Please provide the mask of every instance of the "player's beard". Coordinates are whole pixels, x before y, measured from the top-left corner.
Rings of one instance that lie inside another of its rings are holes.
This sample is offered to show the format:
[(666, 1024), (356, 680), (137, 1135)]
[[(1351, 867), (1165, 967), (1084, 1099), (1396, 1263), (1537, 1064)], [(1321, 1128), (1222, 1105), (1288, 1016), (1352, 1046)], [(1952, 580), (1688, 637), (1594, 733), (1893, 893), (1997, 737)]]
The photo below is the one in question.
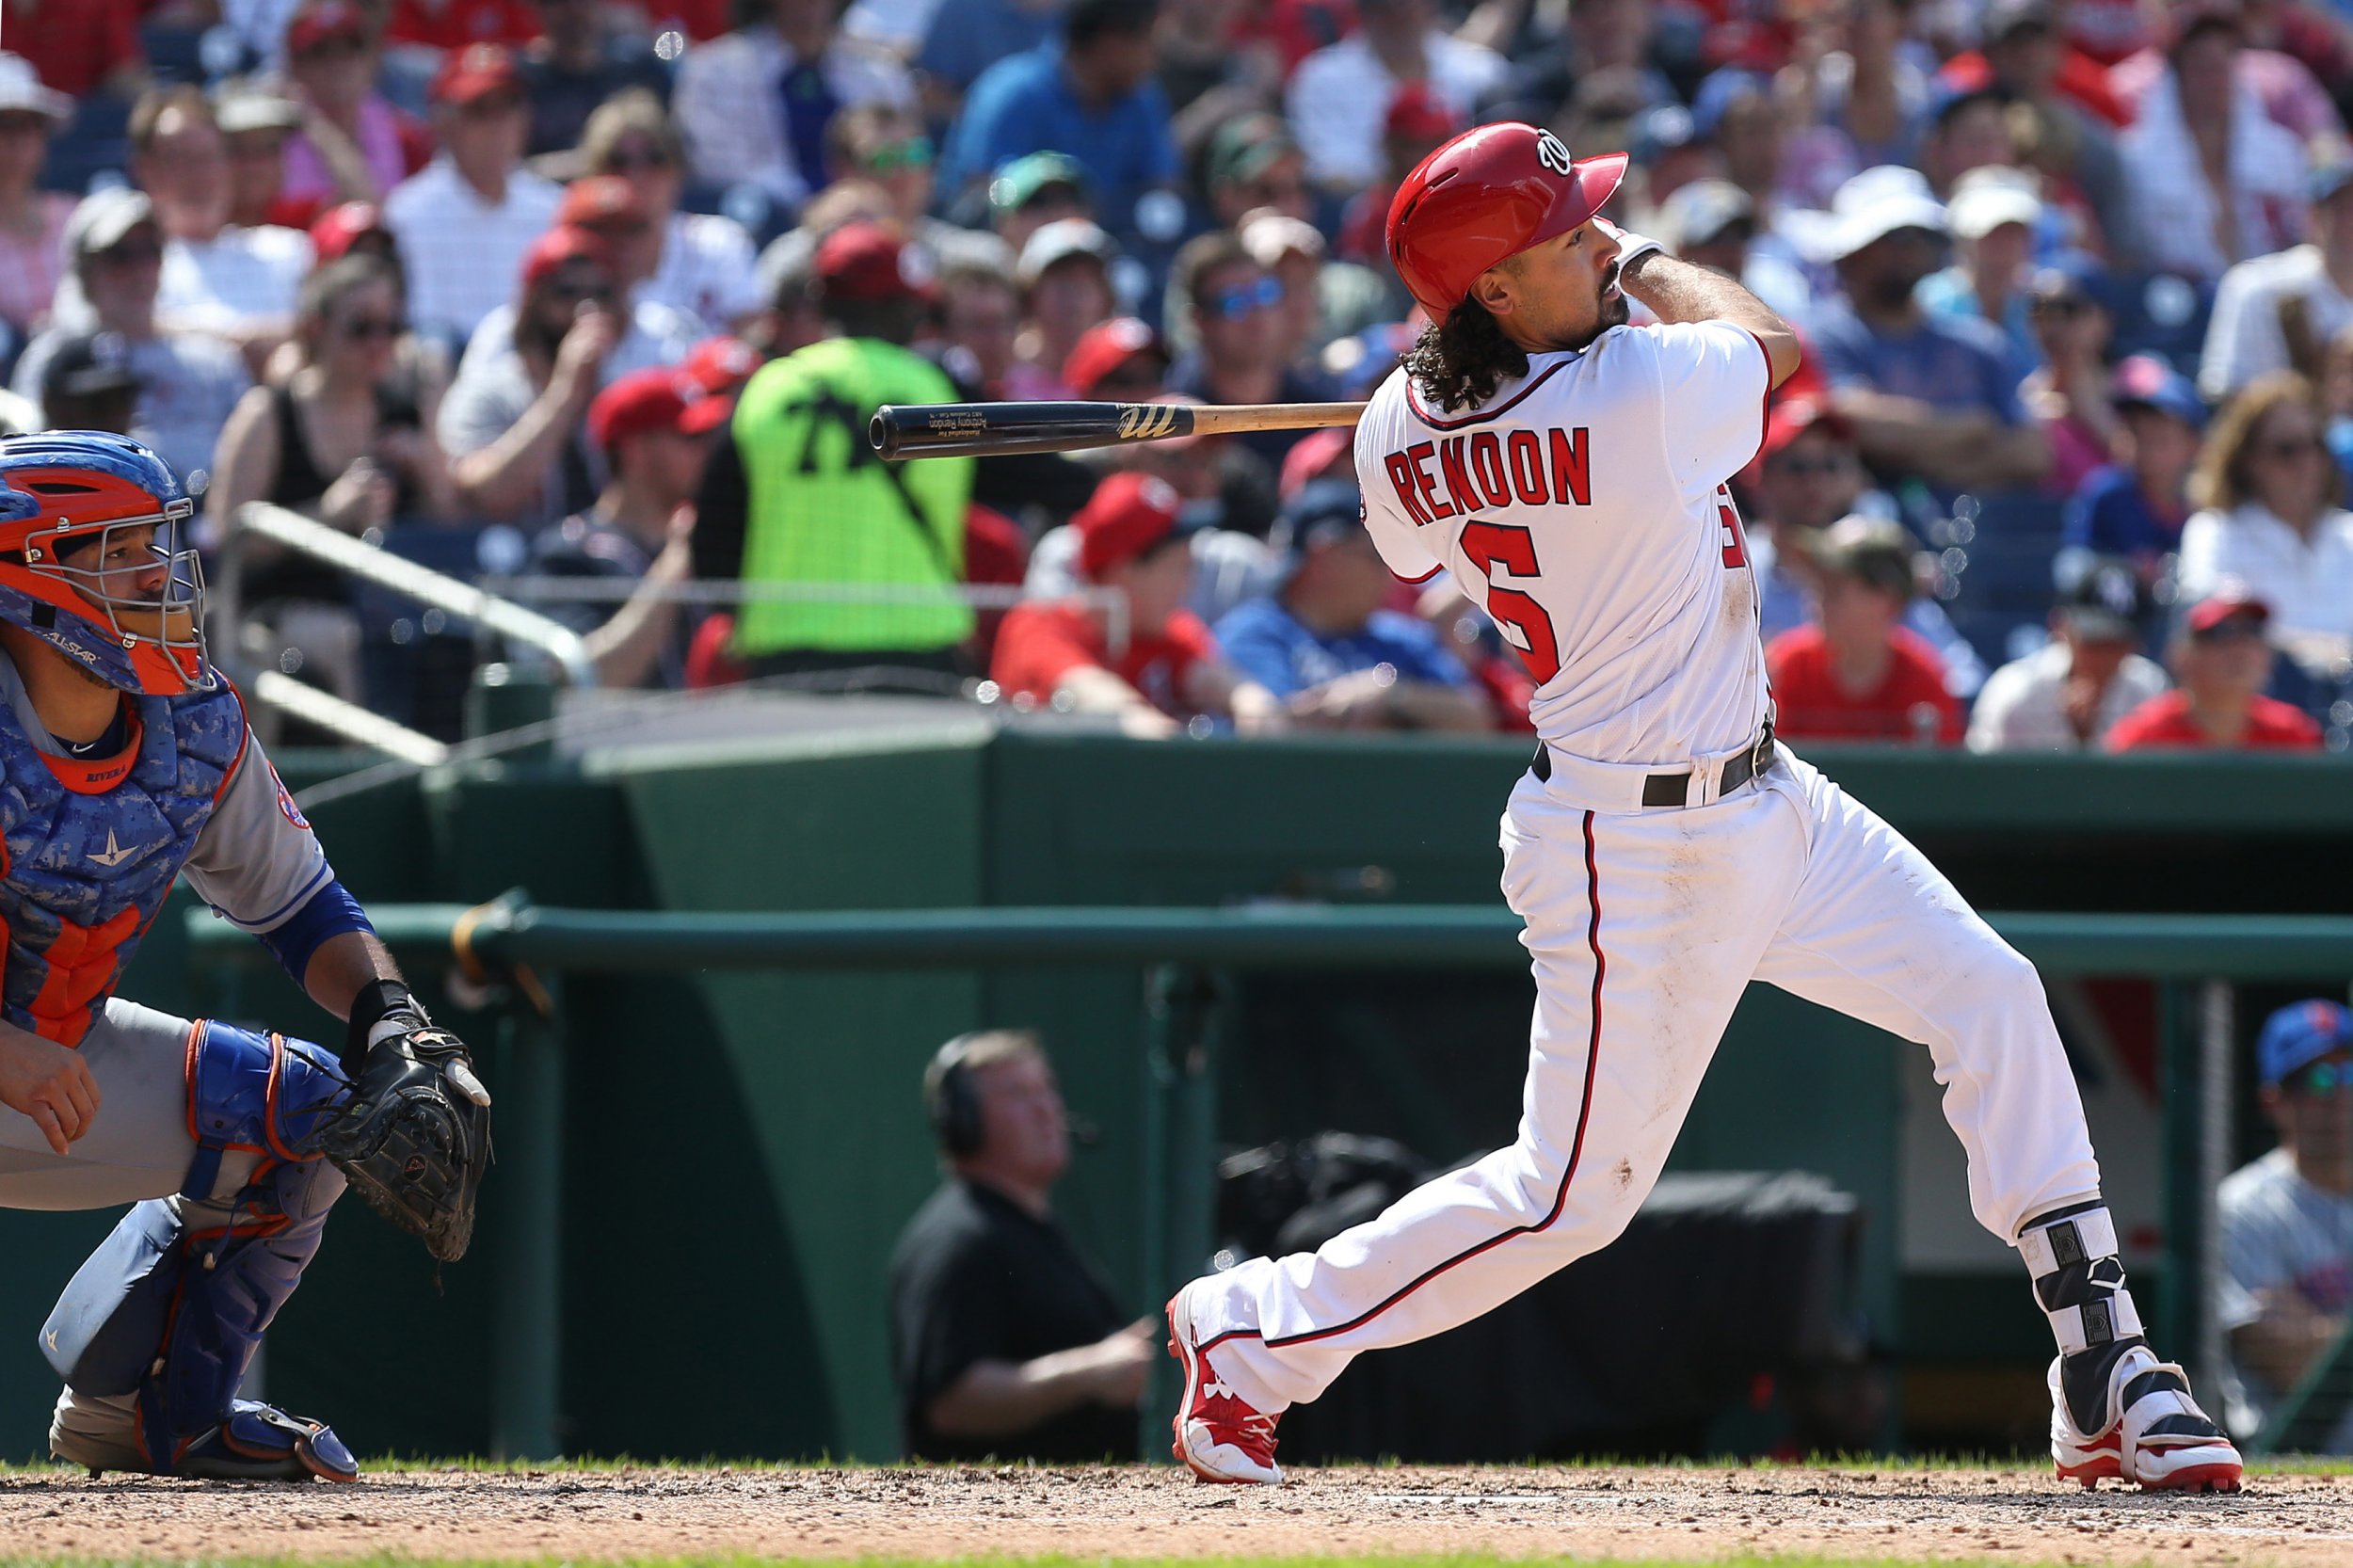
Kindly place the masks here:
[[(1626, 325), (1630, 319), (1630, 301), (1622, 289), (1619, 267), (1614, 264), (1601, 285), (1602, 296), (1598, 312), (1598, 331)], [(1609, 292), (1614, 284), (1619, 288), (1613, 296)]]

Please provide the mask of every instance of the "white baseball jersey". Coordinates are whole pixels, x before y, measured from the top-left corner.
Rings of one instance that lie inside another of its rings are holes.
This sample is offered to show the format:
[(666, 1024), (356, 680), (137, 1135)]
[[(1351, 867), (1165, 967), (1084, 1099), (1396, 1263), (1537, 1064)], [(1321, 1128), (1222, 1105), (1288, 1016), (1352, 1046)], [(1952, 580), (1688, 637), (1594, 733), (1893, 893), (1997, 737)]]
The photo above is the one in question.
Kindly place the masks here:
[(1546, 353), (1476, 409), (1441, 417), (1397, 374), (1370, 400), (1355, 445), (1368, 529), (1393, 570), (1411, 580), (1447, 568), (1520, 649), (1540, 683), (1531, 711), (1553, 765), (1522, 775), (1499, 824), (1503, 895), (1521, 919), (1537, 990), (1523, 1113), (1514, 1144), (1435, 1179), (1310, 1254), (1250, 1260), (1186, 1288), (1171, 1305), (1172, 1331), (1203, 1357), (1222, 1396), (1266, 1416), (1319, 1396), (1357, 1352), (1414, 1341), (1477, 1316), (1621, 1233), (1663, 1167), (1721, 1033), (1747, 986), (1759, 980), (1927, 1046), (1967, 1160), (1973, 1211), (2006, 1240), (2025, 1219), (2094, 1196), (2101, 1181), (2071, 1071), (2033, 968), (2003, 943), (1913, 846), (1787, 749), (1725, 793), (1707, 776), (1753, 739), (1769, 701), (1745, 539), (1724, 484), (1760, 447), (1769, 362), (1745, 328), (1712, 322), (1604, 331), (1584, 351)]
[(1532, 355), (1526, 377), (1505, 383), (1481, 407), (1447, 417), (1424, 403), (1401, 368), (1375, 392), (1356, 431), (1355, 455), (1368, 530), (1394, 574), (1417, 582), (1445, 568), (1517, 648), (1538, 682), (1530, 715), (1542, 739), (1570, 755), (1610, 763), (1668, 764), (1736, 750), (1753, 739), (1768, 712), (1768, 686), (1757, 627), (1757, 591), (1737, 510), (1725, 485), (1760, 449), (1770, 369), (1761, 344), (1741, 327), (1717, 322), (1605, 331), (1585, 350)]

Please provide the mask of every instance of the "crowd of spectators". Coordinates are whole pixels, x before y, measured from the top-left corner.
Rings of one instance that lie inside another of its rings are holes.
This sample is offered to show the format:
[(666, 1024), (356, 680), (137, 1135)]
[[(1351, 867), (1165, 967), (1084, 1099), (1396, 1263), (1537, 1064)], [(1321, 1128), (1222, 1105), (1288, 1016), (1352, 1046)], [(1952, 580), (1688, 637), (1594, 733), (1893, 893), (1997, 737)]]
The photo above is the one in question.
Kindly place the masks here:
[[(609, 600), (555, 594), (609, 683), (675, 686), (881, 668), (933, 690), (962, 678), (1007, 706), (1100, 712), (1128, 731), (1523, 728), (1529, 680), (1457, 588), (1388, 583), (1353, 523), (1345, 435), (1267, 431), (1087, 455), (882, 465), (862, 443), (876, 404), (973, 398), (1311, 402), (1364, 396), (1419, 328), (1382, 249), (1381, 217), (1402, 173), (1455, 131), (1505, 117), (1548, 124), (1579, 154), (1625, 148), (1634, 166), (1609, 216), (1746, 283), (1800, 328), (1808, 351), (1733, 491), (1747, 516), (1784, 734), (1987, 749), (2344, 744), (2353, 728), (2353, 8), (2327, 0), (6, 0), (0, 32), (0, 424), (125, 427), (207, 490), (208, 544), (228, 545), (248, 502), (270, 501), (360, 536), (511, 530), (533, 576), (602, 581)], [(257, 544), (241, 552), (239, 648), (364, 699), (372, 626), (348, 583)], [(740, 609), (680, 609), (673, 587), (695, 578), (748, 584)]]

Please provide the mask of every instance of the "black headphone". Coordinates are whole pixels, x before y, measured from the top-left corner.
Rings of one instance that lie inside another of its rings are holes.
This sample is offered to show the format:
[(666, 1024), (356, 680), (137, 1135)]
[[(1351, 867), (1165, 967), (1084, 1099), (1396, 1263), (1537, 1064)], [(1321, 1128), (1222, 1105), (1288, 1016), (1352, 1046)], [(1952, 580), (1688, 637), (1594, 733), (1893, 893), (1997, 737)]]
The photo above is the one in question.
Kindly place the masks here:
[(926, 1109), (941, 1147), (951, 1157), (964, 1159), (978, 1154), (984, 1138), (982, 1105), (970, 1080), (966, 1060), (975, 1045), (990, 1032), (972, 1032), (953, 1037), (940, 1047), (926, 1068), (923, 1082)]

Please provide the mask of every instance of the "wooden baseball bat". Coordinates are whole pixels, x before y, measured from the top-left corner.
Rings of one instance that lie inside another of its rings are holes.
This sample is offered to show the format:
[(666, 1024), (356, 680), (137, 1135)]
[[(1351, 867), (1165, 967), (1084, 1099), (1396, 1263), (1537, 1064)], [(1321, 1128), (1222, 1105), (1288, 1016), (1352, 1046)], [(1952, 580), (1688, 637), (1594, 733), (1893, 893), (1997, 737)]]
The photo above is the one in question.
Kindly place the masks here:
[(1058, 452), (1188, 436), (1353, 425), (1365, 408), (1364, 403), (1283, 404), (1210, 407), (1163, 403), (1072, 402), (990, 402), (881, 407), (872, 419), (869, 434), (873, 450), (888, 459)]

